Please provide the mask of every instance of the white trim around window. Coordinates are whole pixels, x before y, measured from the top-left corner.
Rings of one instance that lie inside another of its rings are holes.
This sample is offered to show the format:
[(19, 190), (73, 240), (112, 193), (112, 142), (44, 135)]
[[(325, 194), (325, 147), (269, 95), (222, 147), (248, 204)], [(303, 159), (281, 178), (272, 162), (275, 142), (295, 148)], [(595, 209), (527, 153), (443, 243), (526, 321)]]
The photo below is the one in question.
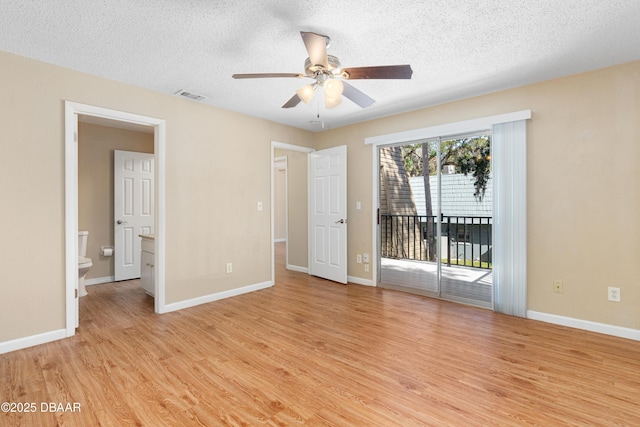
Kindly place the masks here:
[(472, 132), (480, 130), (491, 129), (493, 125), (510, 122), (529, 119), (531, 118), (531, 110), (524, 110), (515, 112), (491, 116), (469, 120), (439, 125), (389, 134), (365, 138), (365, 145), (388, 145), (443, 136), (455, 135)]

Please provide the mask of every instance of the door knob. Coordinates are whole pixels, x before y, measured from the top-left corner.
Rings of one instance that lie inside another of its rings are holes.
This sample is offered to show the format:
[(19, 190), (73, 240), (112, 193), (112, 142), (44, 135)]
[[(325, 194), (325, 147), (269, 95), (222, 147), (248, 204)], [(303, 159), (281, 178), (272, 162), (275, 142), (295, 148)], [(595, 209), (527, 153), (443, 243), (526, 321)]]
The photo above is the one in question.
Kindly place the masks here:
[(335, 222), (336, 224), (338, 223), (342, 224), (347, 223), (347, 220), (345, 219), (341, 219)]
[(127, 222), (128, 221), (118, 220), (117, 219), (117, 224), (126, 224)]

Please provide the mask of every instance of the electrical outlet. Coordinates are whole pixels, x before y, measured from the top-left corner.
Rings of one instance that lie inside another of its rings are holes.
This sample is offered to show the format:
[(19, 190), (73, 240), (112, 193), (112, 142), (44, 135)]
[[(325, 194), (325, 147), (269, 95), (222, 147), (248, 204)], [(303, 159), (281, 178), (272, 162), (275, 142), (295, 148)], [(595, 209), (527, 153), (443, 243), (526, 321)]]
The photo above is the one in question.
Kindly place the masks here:
[(258, 211), (262, 211), (263, 210), (263, 206), (262, 202), (257, 202), (257, 209)]
[(620, 288), (616, 287), (608, 287), (608, 301), (615, 302), (621, 302), (621, 295)]
[(226, 273), (232, 273), (232, 263), (226, 263)]
[(557, 280), (553, 282), (553, 289), (555, 293), (563, 293), (563, 282), (558, 280)]
[(364, 264), (364, 268), (365, 272), (369, 272), (369, 264), (367, 263), (368, 264)]
[(362, 256), (361, 254), (357, 254), (356, 257), (356, 261), (358, 264), (362, 263)]
[(363, 262), (365, 263), (369, 263), (369, 254), (365, 254), (367, 253), (363, 254)]

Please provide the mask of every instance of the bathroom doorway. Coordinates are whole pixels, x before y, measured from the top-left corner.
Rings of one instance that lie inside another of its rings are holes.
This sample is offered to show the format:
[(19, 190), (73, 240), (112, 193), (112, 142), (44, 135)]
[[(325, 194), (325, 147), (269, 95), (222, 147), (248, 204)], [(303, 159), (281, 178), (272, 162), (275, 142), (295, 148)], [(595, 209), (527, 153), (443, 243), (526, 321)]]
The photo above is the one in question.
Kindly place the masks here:
[[(85, 129), (93, 127), (107, 133), (117, 130), (151, 134), (153, 143), (150, 151), (154, 154), (155, 172), (155, 198), (154, 203), (156, 215), (155, 235), (156, 257), (154, 312), (159, 313), (165, 312), (164, 283), (164, 165), (165, 130), (164, 120), (92, 106), (70, 102), (65, 102), (65, 182), (66, 292), (66, 328), (67, 336), (74, 335), (79, 322), (78, 313), (79, 300), (77, 295), (78, 285), (78, 230), (84, 225), (85, 217), (80, 222), (80, 209), (85, 209), (84, 205), (91, 206), (96, 196), (85, 191), (81, 201), (81, 191), (80, 174), (82, 168), (79, 163), (79, 141)], [(91, 255), (108, 241), (96, 233), (93, 243)], [(110, 279), (110, 275), (97, 277), (98, 281)], [(103, 212), (113, 214), (113, 209)], [(100, 254), (95, 259), (100, 262)], [(108, 199), (113, 200), (112, 192)], [(89, 235), (89, 242), (93, 240)], [(94, 206), (93, 210), (100, 209)]]
[[(125, 208), (136, 214), (141, 203), (135, 203), (134, 198), (140, 191), (131, 179), (115, 185), (116, 170), (113, 165), (118, 153), (129, 153), (153, 161), (153, 127), (124, 129), (121, 124), (95, 120), (84, 116), (80, 116), (78, 138), (78, 229), (89, 232), (86, 255), (80, 254), (92, 260), (92, 266), (85, 277), (85, 284), (90, 290), (92, 285), (140, 277), (140, 245), (138, 233), (129, 233), (127, 240), (132, 245), (123, 249), (124, 243), (119, 245), (117, 232), (123, 235), (121, 228), (129, 226), (129, 221), (122, 225), (116, 224), (115, 211), (124, 209), (118, 202), (124, 200), (131, 201)], [(121, 273), (125, 267), (127, 275)], [(153, 206), (148, 206), (152, 214)], [(103, 249), (113, 249), (108, 252)], [(134, 163), (131, 167), (139, 166)], [(153, 201), (152, 194), (149, 201)], [(133, 247), (137, 241), (137, 247)]]

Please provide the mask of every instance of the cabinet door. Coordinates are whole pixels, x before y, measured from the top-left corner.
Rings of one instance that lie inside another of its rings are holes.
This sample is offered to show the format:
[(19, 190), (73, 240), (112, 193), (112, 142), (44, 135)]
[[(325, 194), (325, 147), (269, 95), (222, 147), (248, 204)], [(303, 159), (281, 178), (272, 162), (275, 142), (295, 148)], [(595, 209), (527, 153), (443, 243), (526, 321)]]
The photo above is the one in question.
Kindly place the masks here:
[(154, 280), (153, 276), (154, 266), (154, 254), (145, 251), (141, 251), (141, 277), (140, 282), (142, 287), (149, 295), (154, 296)]

